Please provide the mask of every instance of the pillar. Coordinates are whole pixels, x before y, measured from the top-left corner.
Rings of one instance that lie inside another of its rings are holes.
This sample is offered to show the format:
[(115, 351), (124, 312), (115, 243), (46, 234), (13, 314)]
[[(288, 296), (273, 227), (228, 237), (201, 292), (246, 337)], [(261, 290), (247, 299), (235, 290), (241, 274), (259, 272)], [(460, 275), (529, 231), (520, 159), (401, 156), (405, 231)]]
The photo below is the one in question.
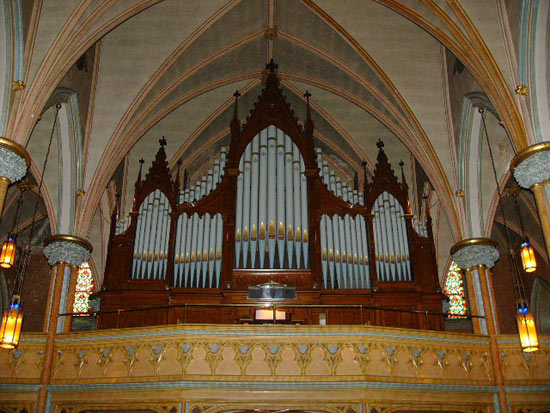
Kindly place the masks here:
[(550, 214), (548, 206), (548, 201), (546, 193), (546, 189), (550, 189), (550, 142), (544, 142), (529, 147), (518, 153), (511, 162), (511, 170), (520, 187), (532, 190), (534, 194), (545, 240), (545, 244), (550, 257)]
[(51, 378), (52, 364), (54, 352), (54, 336), (56, 332), (63, 332), (65, 325), (64, 317), (57, 317), (61, 308), (64, 312), (64, 306), (62, 306), (62, 293), (64, 289), (64, 285), (70, 282), (71, 275), (74, 267), (78, 267), (84, 262), (88, 260), (92, 251), (92, 247), (89, 242), (76, 236), (59, 234), (51, 236), (45, 240), (44, 254), (52, 268), (53, 275), (50, 288), (51, 295), (48, 301), (49, 305), (47, 311), (45, 328), (47, 335), (44, 358), (41, 375), (40, 387), (36, 412), (40, 413), (45, 412), (48, 392), (47, 387)]
[(0, 217), (1, 219), (8, 186), (10, 183), (17, 182), (25, 176), (30, 165), (30, 157), (24, 147), (11, 140), (4, 138), (0, 138)]
[(490, 280), (488, 269), (492, 268), (499, 257), (498, 244), (493, 240), (486, 238), (471, 238), (459, 242), (452, 247), (450, 252), (453, 259), (460, 268), (466, 269), (468, 277), (470, 299), (474, 301), (479, 314), (485, 316), (484, 320), (479, 322), (476, 333), (480, 332), (489, 336), (491, 357), (495, 379), (495, 383), (498, 387), (498, 395), (501, 412), (508, 412), (507, 398), (504, 383), (504, 378), (497, 338), (498, 327), (493, 305), (494, 301), (492, 294), (493, 289)]

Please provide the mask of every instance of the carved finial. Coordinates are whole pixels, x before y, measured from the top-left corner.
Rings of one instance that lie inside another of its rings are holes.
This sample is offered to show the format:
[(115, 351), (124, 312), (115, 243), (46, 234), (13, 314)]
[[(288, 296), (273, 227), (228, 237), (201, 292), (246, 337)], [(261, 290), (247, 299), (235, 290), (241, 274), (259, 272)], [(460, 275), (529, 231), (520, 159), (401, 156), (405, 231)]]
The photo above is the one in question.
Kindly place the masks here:
[(307, 104), (309, 105), (309, 99), (312, 95), (311, 94), (307, 89), (304, 95), (303, 95), (306, 99)]
[(367, 161), (365, 160), (362, 161), (363, 173), (364, 184), (363, 187), (363, 194), (365, 200), (366, 198), (368, 184), (367, 169)]
[(230, 126), (232, 137), (232, 139), (237, 139), (237, 138), (240, 134), (240, 122), (238, 116), (238, 100), (241, 95), (241, 94), (237, 89), (233, 95), (235, 98), (235, 100), (233, 118), (231, 122)]
[(167, 145), (167, 142), (164, 136), (163, 135), (162, 139), (159, 140), (159, 142), (161, 146), (162, 147), (163, 147)]
[(406, 180), (404, 172), (404, 164), (403, 160), (400, 160), (399, 165), (401, 169), (402, 181), (402, 185), (407, 186)]
[(177, 169), (175, 185), (178, 190), (179, 190), (180, 186), (180, 169), (183, 162), (180, 158), (177, 163)]
[(376, 145), (379, 149), (382, 149), (384, 146), (384, 142), (380, 139), (379, 139)]
[(142, 157), (139, 161), (140, 166), (139, 167), (138, 177), (137, 180), (136, 184), (139, 184), (137, 183), (141, 182), (142, 174), (142, 167), (145, 161)]
[(266, 69), (269, 69), (270, 73), (274, 73), (277, 68), (278, 70), (278, 66), (274, 61), (273, 57), (267, 65), (266, 63)]

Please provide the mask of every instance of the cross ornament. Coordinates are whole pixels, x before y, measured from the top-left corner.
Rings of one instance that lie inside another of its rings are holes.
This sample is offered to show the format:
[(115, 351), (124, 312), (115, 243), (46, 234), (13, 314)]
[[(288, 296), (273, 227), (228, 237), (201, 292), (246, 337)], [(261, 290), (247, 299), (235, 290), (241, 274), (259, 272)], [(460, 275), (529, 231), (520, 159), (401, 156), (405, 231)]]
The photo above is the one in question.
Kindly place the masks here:
[(269, 69), (270, 71), (270, 73), (274, 73), (275, 70), (278, 69), (278, 65), (274, 62), (273, 57), (267, 65), (266, 63), (266, 69)]

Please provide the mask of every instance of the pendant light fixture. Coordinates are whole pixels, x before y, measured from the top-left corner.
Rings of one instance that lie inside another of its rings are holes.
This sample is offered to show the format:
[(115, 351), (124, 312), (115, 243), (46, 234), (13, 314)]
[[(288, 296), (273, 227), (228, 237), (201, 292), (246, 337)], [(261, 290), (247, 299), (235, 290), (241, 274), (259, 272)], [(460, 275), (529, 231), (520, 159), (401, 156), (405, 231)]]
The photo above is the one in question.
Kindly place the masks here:
[(16, 241), (14, 235), (19, 219), (23, 195), (28, 186), (23, 184), (19, 186), (20, 194), (18, 200), (14, 218), (11, 230), (8, 234), (6, 240), (2, 244), (0, 251), (0, 267), (7, 269), (11, 268), (14, 264), (16, 253)]
[(507, 223), (506, 216), (497, 174), (491, 145), (489, 139), (485, 119), (485, 110), (479, 107), (479, 112), (481, 116), (483, 128), (487, 142), (491, 163), (496, 185), (505, 231), (507, 244), (510, 260), (512, 264), (512, 269), (511, 273), (514, 281), (514, 288), (516, 299), (516, 318), (521, 348), (523, 352), (533, 352), (538, 350), (539, 343), (534, 318), (530, 311), (523, 283), (517, 262), (511, 246), (511, 240)]
[(22, 293), (26, 271), (30, 259), (31, 251), (31, 243), (34, 233), (36, 218), (44, 176), (56, 126), (59, 112), (61, 105), (57, 104), (49, 142), (40, 178), (40, 182), (37, 191), (37, 197), (34, 208), (28, 240), (20, 259), (17, 273), (15, 279), (12, 296), (9, 307), (5, 310), (0, 327), (0, 348), (13, 349), (18, 345), (20, 336), (23, 318), (23, 308)]
[(518, 201), (518, 196), (520, 190), (518, 186), (517, 190), (513, 190), (512, 194), (514, 198), (515, 207), (519, 222), (523, 240), (521, 245), (520, 254), (524, 271), (530, 273), (528, 272), (533, 272), (536, 270), (537, 266), (534, 250), (530, 243), (528, 238), (525, 232), (522, 219)]

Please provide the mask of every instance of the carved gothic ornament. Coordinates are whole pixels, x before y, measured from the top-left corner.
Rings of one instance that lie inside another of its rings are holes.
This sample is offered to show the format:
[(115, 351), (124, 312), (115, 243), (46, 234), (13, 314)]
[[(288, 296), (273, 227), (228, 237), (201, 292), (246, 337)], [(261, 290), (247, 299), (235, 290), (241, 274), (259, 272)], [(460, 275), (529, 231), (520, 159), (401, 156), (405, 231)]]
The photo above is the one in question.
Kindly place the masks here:
[(531, 146), (518, 153), (511, 162), (511, 170), (517, 182), (522, 188), (529, 189), (538, 184), (544, 183), (550, 180), (550, 142), (543, 142)]
[(0, 179), (3, 178), (7, 179), (11, 182), (15, 182), (24, 177), (30, 164), (30, 156), (23, 146), (20, 145), (13, 141), (4, 138), (0, 138)]
[(460, 241), (451, 247), (450, 254), (459, 267), (463, 269), (472, 269), (478, 266), (483, 265), (489, 268), (493, 267), (495, 263), (499, 258), (498, 244), (490, 238), (470, 238)]
[(50, 265), (54, 265), (58, 263), (65, 263), (69, 265), (78, 267), (85, 262), (89, 260), (91, 252), (94, 250), (92, 246), (86, 239), (71, 235), (58, 234), (47, 238), (44, 243), (44, 254)]

